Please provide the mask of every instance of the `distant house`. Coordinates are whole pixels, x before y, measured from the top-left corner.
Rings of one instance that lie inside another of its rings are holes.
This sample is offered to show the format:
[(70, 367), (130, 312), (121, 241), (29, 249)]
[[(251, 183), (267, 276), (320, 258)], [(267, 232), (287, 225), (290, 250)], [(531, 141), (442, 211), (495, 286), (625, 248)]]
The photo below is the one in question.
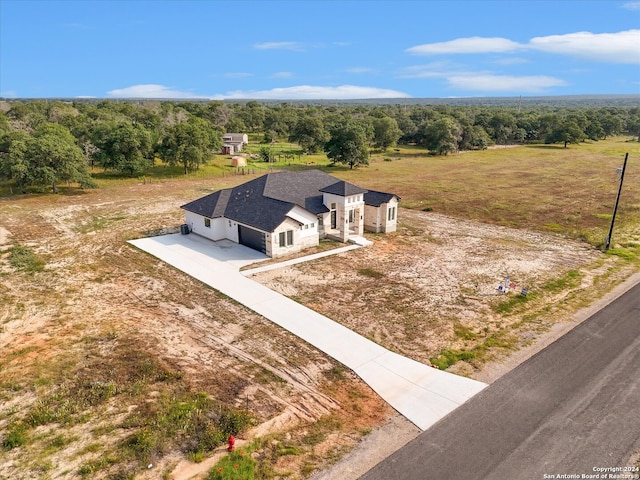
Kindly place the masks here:
[(289, 172), (270, 173), (235, 187), (221, 190), (181, 206), (185, 211), (186, 221), (192, 232), (214, 240), (228, 239), (260, 251), (271, 257), (276, 257), (296, 252), (309, 247), (318, 245), (320, 238), (328, 237), (344, 242), (362, 237), (364, 230), (375, 232), (392, 232), (396, 230), (399, 197), (394, 194), (368, 190), (338, 179), (317, 169), (297, 173)]
[(241, 151), (242, 151), (244, 145), (248, 145), (248, 135), (239, 133), (228, 133), (223, 136), (223, 145), (221, 151), (222, 154), (232, 155)]

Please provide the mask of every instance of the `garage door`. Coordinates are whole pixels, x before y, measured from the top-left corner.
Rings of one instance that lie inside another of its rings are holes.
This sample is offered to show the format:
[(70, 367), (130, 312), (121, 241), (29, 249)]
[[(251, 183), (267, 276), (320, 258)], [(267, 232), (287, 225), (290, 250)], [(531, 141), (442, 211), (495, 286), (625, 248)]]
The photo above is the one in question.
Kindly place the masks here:
[(259, 251), (263, 253), (266, 253), (265, 235), (261, 232), (242, 225), (238, 225), (239, 243), (246, 246)]

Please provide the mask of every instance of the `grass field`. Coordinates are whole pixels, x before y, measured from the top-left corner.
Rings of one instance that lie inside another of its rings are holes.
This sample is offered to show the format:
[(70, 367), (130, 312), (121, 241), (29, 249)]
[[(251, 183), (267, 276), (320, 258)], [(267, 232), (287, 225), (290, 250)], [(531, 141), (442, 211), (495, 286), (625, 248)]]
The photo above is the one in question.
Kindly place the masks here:
[[(425, 150), (417, 147), (403, 147), (371, 154), (369, 166), (353, 169), (341, 165), (330, 166), (325, 154), (301, 155), (296, 145), (288, 143), (269, 144), (277, 161), (270, 163), (251, 158), (244, 170), (233, 167), (229, 156), (216, 155), (211, 162), (185, 177), (200, 179), (226, 179), (226, 185), (244, 181), (246, 175), (257, 175), (281, 169), (291, 170), (317, 168), (368, 188), (393, 192), (401, 196), (403, 207), (437, 212), (489, 223), (554, 232), (584, 240), (599, 247), (603, 242), (609, 227), (619, 183), (618, 168), (622, 166), (625, 154), (630, 153), (618, 215), (618, 223), (624, 228), (640, 222), (640, 143), (627, 137), (617, 137), (603, 141), (584, 143), (567, 148), (557, 145), (529, 145), (459, 153), (446, 156), (429, 156)], [(184, 178), (180, 167), (155, 166), (142, 181), (163, 181)], [(141, 179), (118, 179), (113, 175), (102, 173), (97, 175), (99, 185), (106, 187), (112, 182), (137, 182)], [(257, 153), (265, 144), (250, 144), (244, 153)]]
[(602, 243), (608, 229), (619, 183), (616, 169), (623, 164), (625, 153), (630, 153), (618, 215), (618, 219), (623, 229), (636, 227), (640, 220), (640, 143), (623, 138), (616, 138), (605, 141), (573, 145), (567, 149), (552, 145), (524, 146), (463, 153), (441, 157), (426, 157), (420, 150), (402, 149), (392, 154), (374, 156), (369, 167), (351, 171), (344, 169), (339, 176), (369, 188), (390, 191), (401, 195), (403, 207), (427, 210), (496, 224), (554, 232), (585, 240), (595, 245)]

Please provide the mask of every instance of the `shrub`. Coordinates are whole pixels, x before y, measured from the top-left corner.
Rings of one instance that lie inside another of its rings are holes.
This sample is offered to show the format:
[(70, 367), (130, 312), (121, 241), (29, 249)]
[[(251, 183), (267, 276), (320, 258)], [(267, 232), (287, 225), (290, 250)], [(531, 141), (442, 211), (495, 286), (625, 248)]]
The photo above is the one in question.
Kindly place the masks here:
[(46, 263), (44, 259), (39, 256), (29, 247), (22, 245), (16, 245), (10, 249), (9, 260), (11, 265), (17, 270), (29, 273), (39, 272), (43, 270)]
[(2, 442), (2, 447), (6, 450), (11, 450), (18, 447), (25, 445), (27, 441), (27, 434), (25, 425), (21, 423), (15, 423), (9, 428), (8, 432)]
[(377, 279), (384, 277), (384, 273), (383, 273), (371, 268), (363, 268), (358, 270), (358, 272), (360, 275), (372, 278)]
[(209, 471), (206, 480), (251, 480), (255, 479), (256, 460), (248, 453), (243, 450), (239, 450), (231, 453), (225, 457)]

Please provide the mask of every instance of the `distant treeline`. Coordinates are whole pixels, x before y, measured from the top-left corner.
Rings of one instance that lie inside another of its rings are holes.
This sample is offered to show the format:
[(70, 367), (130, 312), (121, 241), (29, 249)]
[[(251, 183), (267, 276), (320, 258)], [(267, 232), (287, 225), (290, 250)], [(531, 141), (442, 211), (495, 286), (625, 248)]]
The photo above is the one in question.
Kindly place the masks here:
[(368, 151), (373, 148), (383, 150), (396, 145), (417, 145), (436, 155), (465, 150), (483, 149), (495, 144), (555, 143), (566, 145), (587, 140), (595, 141), (622, 134), (640, 138), (640, 96), (579, 96), (573, 97), (535, 97), (500, 99), (449, 99), (425, 103), (428, 99), (410, 99), (355, 101), (273, 102), (172, 101), (154, 100), (0, 100), (0, 177), (13, 183), (23, 191), (29, 186), (51, 186), (54, 191), (60, 181), (77, 182), (84, 186), (93, 185), (86, 166), (98, 164), (106, 169), (133, 176), (141, 174), (158, 160), (166, 164), (183, 166), (186, 173), (205, 163), (221, 147), (222, 135), (227, 132), (259, 134), (265, 143), (288, 141), (297, 143), (303, 152), (325, 151), (331, 161), (355, 165), (367, 162)]

